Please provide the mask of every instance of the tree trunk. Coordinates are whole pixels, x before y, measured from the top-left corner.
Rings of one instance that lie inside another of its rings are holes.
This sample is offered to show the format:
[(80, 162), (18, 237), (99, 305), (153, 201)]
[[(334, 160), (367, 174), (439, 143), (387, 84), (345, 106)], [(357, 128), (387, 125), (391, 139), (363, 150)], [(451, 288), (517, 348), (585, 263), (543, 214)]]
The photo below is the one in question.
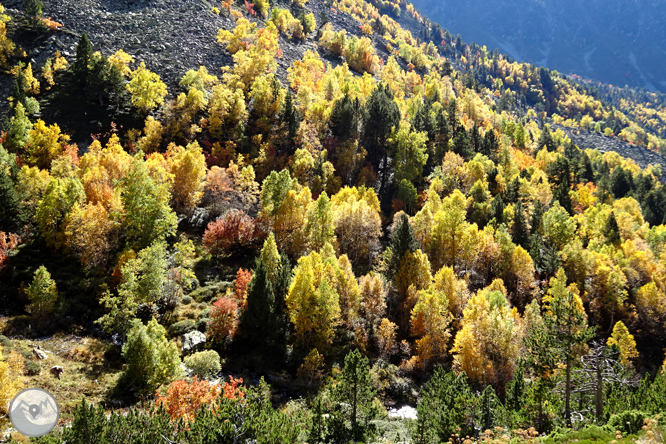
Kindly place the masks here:
[(602, 375), (603, 361), (603, 354), (598, 363), (596, 370), (596, 390), (595, 394), (596, 414), (597, 422), (601, 423), (603, 416), (603, 379)]
[(566, 371), (565, 394), (565, 419), (568, 427), (571, 427), (571, 415), (570, 406), (571, 384), (571, 357), (567, 355), (566, 364)]
[(357, 375), (355, 374), (355, 378), (353, 390), (352, 405), (352, 430), (354, 433), (356, 429), (357, 419), (356, 414), (357, 416), (357, 402), (358, 386)]

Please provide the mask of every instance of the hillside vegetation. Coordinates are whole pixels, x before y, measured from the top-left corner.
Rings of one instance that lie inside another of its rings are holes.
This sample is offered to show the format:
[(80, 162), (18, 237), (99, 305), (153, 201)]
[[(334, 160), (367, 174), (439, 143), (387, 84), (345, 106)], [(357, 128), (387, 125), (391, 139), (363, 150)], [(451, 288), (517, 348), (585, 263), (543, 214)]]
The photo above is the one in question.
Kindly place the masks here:
[[(411, 4), (355, 0), (281, 3), (185, 2), (178, 8), (158, 0), (99, 5), (93, 23), (107, 16), (146, 22), (146, 34), (162, 32), (166, 15), (202, 10), (199, 39), (215, 24), (221, 24), (205, 46), (202, 65), (161, 70), (144, 46), (139, 59), (120, 47), (95, 52), (98, 43), (82, 32), (73, 48), (46, 54), (45, 41), (61, 42), (65, 17), (45, 18), (47, 6), (28, 0), (0, 25), (0, 47), (12, 88), (0, 151), (0, 357), (0, 415), (20, 388), (36, 384), (54, 391), (63, 407), (62, 428), (35, 442), (190, 443), (244, 442), (279, 443), (534, 441), (542, 433), (553, 441), (620, 441), (661, 442), (660, 414), (666, 411), (666, 379), (662, 349), (666, 343), (666, 197), (658, 151), (663, 151), (663, 126), (645, 126), (638, 110), (658, 106), (621, 91), (624, 112), (591, 86), (461, 41), (420, 15)], [(393, 407), (415, 406), (416, 418), (396, 419)], [(624, 149), (638, 160), (594, 149)], [(52, 364), (63, 367), (58, 379), (48, 373)], [(42, 63), (26, 54), (38, 47)]]

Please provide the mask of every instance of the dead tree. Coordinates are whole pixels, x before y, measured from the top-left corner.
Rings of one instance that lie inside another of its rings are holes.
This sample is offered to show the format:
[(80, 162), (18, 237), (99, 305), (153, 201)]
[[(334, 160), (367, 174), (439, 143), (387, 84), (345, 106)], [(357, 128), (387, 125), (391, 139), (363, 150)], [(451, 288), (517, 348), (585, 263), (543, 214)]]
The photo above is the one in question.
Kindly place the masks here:
[[(574, 370), (576, 382), (573, 392), (581, 394), (589, 393), (593, 395), (595, 408), (596, 419), (598, 423), (602, 421), (603, 415), (603, 403), (604, 383), (611, 383), (632, 387), (637, 386), (640, 382), (638, 377), (631, 370), (624, 367), (618, 359), (619, 353), (616, 349), (609, 347), (603, 342), (593, 341), (588, 354), (581, 356), (581, 368)], [(591, 409), (584, 409), (580, 406), (577, 415), (583, 419), (585, 414)]]

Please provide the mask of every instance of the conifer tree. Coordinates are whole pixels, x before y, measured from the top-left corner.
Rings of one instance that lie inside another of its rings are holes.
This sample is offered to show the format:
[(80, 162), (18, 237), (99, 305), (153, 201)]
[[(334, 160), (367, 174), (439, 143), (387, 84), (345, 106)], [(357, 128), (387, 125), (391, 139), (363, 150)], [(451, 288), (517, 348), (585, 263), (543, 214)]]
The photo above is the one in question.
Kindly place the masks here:
[(17, 188), (16, 183), (19, 170), (16, 160), (16, 156), (6, 151), (0, 144), (0, 169), (3, 173), (0, 176), (0, 208), (4, 209), (0, 213), (0, 231), (3, 231), (16, 228), (25, 221), (25, 211), (21, 196)]
[(55, 307), (58, 297), (58, 293), (55, 282), (48, 271), (45, 266), (41, 266), (35, 271), (33, 280), (27, 289), (26, 294), (31, 303), (30, 310), (34, 316), (43, 316), (49, 314)]
[(42, 16), (43, 1), (37, 0), (23, 0), (24, 12), (27, 16), (34, 18), (38, 18)]
[(88, 79), (93, 59), (93, 50), (91, 42), (86, 33), (82, 33), (76, 49), (76, 59), (72, 67), (73, 71), (81, 85), (85, 85)]
[(379, 84), (372, 92), (366, 103), (366, 118), (364, 124), (364, 134), (365, 142), (364, 146), (368, 153), (368, 159), (375, 170), (381, 174), (380, 179), (380, 193), (385, 192), (384, 187), (387, 182), (388, 176), (388, 160), (387, 139), (392, 128), (398, 126), (400, 119), (400, 112), (398, 106), (393, 99), (393, 94), (387, 85)]
[(608, 242), (613, 245), (617, 245), (621, 240), (619, 227), (615, 216), (615, 212), (611, 210), (611, 213), (606, 222), (604, 229), (604, 233)]
[(542, 343), (540, 347), (549, 347), (557, 360), (565, 365), (565, 378), (564, 415), (567, 425), (571, 426), (571, 394), (572, 386), (571, 375), (577, 347), (588, 341), (593, 335), (593, 329), (588, 327), (587, 318), (576, 285), (572, 284), (567, 287), (565, 271), (560, 268), (555, 277), (551, 278), (548, 292), (544, 299), (544, 312), (543, 317), (548, 339)]
[(536, 151), (534, 155), (539, 151), (545, 147), (548, 152), (552, 152), (556, 150), (557, 147), (555, 142), (552, 137), (549, 125), (544, 125), (542, 129), (541, 135), (537, 145)]
[(392, 280), (396, 274), (400, 266), (402, 259), (407, 252), (415, 253), (418, 247), (414, 234), (407, 215), (403, 214), (399, 220), (392, 235), (388, 246), (384, 253), (385, 274), (388, 280)]
[(300, 117), (298, 112), (293, 103), (293, 95), (289, 92), (285, 95), (284, 109), (282, 115), (282, 121), (286, 129), (287, 143), (289, 149), (288, 154), (291, 154), (294, 145), (294, 141), (297, 135), (300, 121)]
[(334, 136), (341, 140), (345, 140), (357, 135), (360, 121), (362, 117), (362, 112), (360, 103), (357, 97), (353, 100), (346, 94), (336, 101), (331, 112), (330, 121), (330, 127)]
[(15, 152), (23, 148), (28, 140), (29, 133), (33, 126), (26, 114), (24, 105), (19, 100), (14, 109), (14, 116), (11, 117), (6, 133), (4, 145), (10, 151)]
[(514, 206), (514, 223), (512, 229), (512, 238), (514, 243), (523, 247), (524, 248), (528, 248), (528, 235), (523, 206), (521, 201), (519, 199)]
[[(376, 413), (372, 403), (375, 395), (371, 384), (369, 367), (367, 357), (362, 356), (359, 350), (355, 349), (347, 354), (344, 365), (337, 383), (334, 388), (334, 398), (338, 404), (338, 408), (345, 408), (344, 416), (348, 418), (351, 426), (346, 435), (355, 442), (364, 442), (373, 429), (368, 422)], [(337, 436), (345, 434), (338, 431)]]
[(541, 232), (542, 225), (543, 211), (543, 207), (540, 201), (538, 199), (535, 203), (531, 216), (530, 225), (530, 234), (533, 235), (537, 234)]
[(274, 310), (275, 298), (271, 281), (269, 280), (266, 265), (260, 260), (258, 260), (247, 290), (247, 307), (243, 312), (241, 316), (239, 329), (242, 337), (247, 346), (253, 348), (258, 348), (262, 345), (270, 342), (269, 336), (275, 332)]

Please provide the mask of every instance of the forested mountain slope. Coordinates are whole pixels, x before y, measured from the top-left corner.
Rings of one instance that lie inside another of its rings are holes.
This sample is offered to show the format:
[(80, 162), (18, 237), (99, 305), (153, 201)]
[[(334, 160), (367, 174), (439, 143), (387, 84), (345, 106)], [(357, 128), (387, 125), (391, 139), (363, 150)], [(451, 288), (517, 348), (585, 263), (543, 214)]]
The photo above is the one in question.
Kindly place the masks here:
[[(12, 395), (30, 383), (55, 391), (72, 426), (57, 430), (49, 442), (84, 442), (91, 434), (112, 442), (210, 443), (249, 440), (268, 443), (323, 442), (445, 442), (469, 435), (472, 440), (530, 441), (543, 432), (558, 440), (587, 438), (659, 441), (659, 413), (666, 412), (666, 333), (666, 192), (659, 153), (664, 151), (661, 96), (591, 84), (466, 43), (419, 14), (411, 3), (355, 0), (272, 2), (78, 2), (25, 0), (0, 17), (0, 57), (8, 96), (0, 157), (0, 385), (0, 416)], [(387, 421), (387, 408), (402, 404), (418, 408), (417, 420)], [(89, 408), (72, 387), (80, 387), (97, 408)], [(104, 408), (129, 406), (132, 410), (107, 416)], [(48, 372), (51, 365), (63, 367), (60, 381)], [(581, 436), (563, 429), (585, 428)]]

